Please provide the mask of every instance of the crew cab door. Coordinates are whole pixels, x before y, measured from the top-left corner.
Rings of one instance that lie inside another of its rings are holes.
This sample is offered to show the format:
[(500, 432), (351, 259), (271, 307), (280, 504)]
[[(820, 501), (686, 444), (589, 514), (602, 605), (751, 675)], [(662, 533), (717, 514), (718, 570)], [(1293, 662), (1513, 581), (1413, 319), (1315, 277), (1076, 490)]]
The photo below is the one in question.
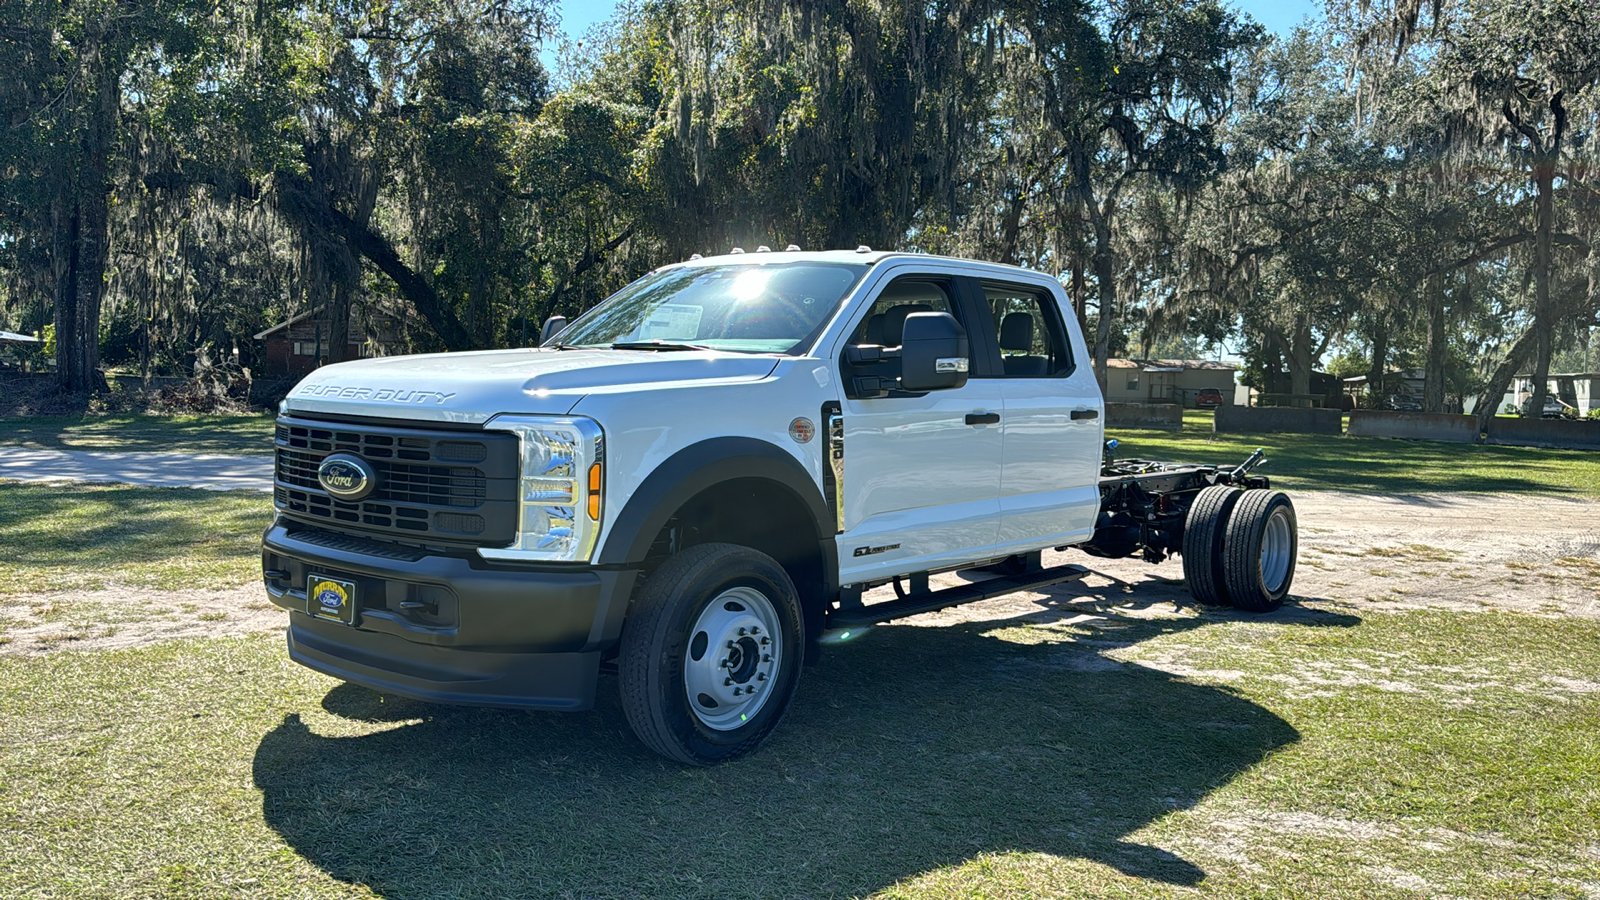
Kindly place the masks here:
[(1066, 313), (1059, 290), (1020, 282), (968, 279), (962, 284), (982, 310), (981, 327), (969, 329), (969, 335), (988, 357), (973, 379), (997, 382), (1003, 399), (1002, 421), (1003, 467), (1001, 476), (999, 549), (1005, 553), (1016, 553), (1080, 542), (1092, 536), (1099, 509), (1099, 477), (1103, 440), (1103, 400), (1082, 337)]
[[(857, 389), (856, 379), (896, 376), (898, 362), (853, 366), (841, 346), (839, 364), (844, 389), (835, 429), (841, 533), (838, 538), (840, 582), (849, 584), (991, 558), (999, 534), (1002, 455), (1001, 383), (970, 378), (963, 387), (912, 394), (894, 391), (874, 398)], [(953, 277), (906, 273), (889, 279), (851, 325), (846, 345), (898, 347), (906, 315), (920, 311), (948, 312), (965, 325), (977, 310), (964, 307)]]

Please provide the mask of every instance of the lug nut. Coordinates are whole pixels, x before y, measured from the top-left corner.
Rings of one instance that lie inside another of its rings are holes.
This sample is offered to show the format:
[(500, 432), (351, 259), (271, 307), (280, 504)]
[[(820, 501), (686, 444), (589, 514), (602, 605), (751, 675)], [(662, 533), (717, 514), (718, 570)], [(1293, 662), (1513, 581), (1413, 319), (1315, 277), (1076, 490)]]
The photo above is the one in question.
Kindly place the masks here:
[(773, 657), (769, 654), (764, 654), (762, 658), (762, 662), (771, 662)]
[(742, 692), (740, 688), (735, 687), (732, 693), (734, 697), (740, 696)]
[(725, 677), (724, 682), (724, 686), (729, 686), (733, 684), (733, 681), (731, 677)]
[(761, 633), (759, 627), (752, 626), (750, 629), (750, 635), (757, 635)]
[(736, 644), (733, 640), (729, 640), (725, 642), (725, 647), (730, 650), (736, 648)]
[(746, 628), (742, 627), (738, 631), (738, 635), (742, 637), (742, 636), (746, 636), (748, 632)]
[(763, 681), (767, 680), (769, 676), (766, 672), (758, 673), (757, 677), (759, 681)]
[(766, 637), (762, 637), (760, 641), (760, 645), (765, 646), (770, 645), (770, 638)]

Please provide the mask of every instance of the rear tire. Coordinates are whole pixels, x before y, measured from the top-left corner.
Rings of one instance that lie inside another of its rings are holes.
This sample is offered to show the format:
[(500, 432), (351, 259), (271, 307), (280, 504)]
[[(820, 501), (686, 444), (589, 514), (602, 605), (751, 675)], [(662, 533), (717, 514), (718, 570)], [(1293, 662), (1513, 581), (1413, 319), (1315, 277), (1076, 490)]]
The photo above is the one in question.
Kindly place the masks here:
[(1292, 503), (1287, 495), (1279, 491), (1258, 490), (1245, 492), (1235, 508), (1227, 526), (1224, 565), (1228, 595), (1236, 608), (1257, 612), (1267, 612), (1278, 608), (1287, 596), (1293, 581), (1297, 552), (1297, 520)]
[(1189, 592), (1196, 602), (1207, 605), (1229, 605), (1229, 600), (1225, 584), (1224, 561), (1224, 539), (1228, 523), (1241, 494), (1240, 490), (1224, 485), (1213, 485), (1199, 492), (1186, 515), (1181, 551), (1184, 576)]
[(687, 765), (709, 766), (752, 752), (771, 735), (786, 711), (797, 686), (803, 655), (800, 608), (796, 590), (784, 569), (769, 556), (747, 547), (715, 542), (683, 550), (666, 561), (646, 581), (624, 628), (618, 662), (622, 707), (631, 726), (646, 747)]

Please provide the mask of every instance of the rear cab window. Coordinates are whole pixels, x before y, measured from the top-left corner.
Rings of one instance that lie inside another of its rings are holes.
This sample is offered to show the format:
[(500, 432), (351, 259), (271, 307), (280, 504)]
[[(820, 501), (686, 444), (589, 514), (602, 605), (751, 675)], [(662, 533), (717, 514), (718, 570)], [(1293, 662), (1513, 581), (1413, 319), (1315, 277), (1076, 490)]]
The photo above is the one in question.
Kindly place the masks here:
[(1052, 295), (1040, 288), (985, 281), (978, 284), (988, 313), (983, 325), (992, 343), (999, 348), (1001, 368), (993, 377), (1018, 378), (1063, 377), (1072, 374), (1075, 364), (1060, 316), (1060, 310)]

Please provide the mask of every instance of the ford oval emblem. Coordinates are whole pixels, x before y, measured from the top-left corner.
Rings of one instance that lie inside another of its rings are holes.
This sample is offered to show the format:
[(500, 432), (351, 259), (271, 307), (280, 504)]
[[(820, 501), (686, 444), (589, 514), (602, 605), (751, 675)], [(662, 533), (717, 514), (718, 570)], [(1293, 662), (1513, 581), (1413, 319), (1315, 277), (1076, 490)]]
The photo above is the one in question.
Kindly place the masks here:
[(357, 501), (367, 496), (377, 487), (377, 473), (367, 461), (349, 454), (334, 454), (325, 458), (318, 468), (318, 483), (334, 498), (347, 501)]

